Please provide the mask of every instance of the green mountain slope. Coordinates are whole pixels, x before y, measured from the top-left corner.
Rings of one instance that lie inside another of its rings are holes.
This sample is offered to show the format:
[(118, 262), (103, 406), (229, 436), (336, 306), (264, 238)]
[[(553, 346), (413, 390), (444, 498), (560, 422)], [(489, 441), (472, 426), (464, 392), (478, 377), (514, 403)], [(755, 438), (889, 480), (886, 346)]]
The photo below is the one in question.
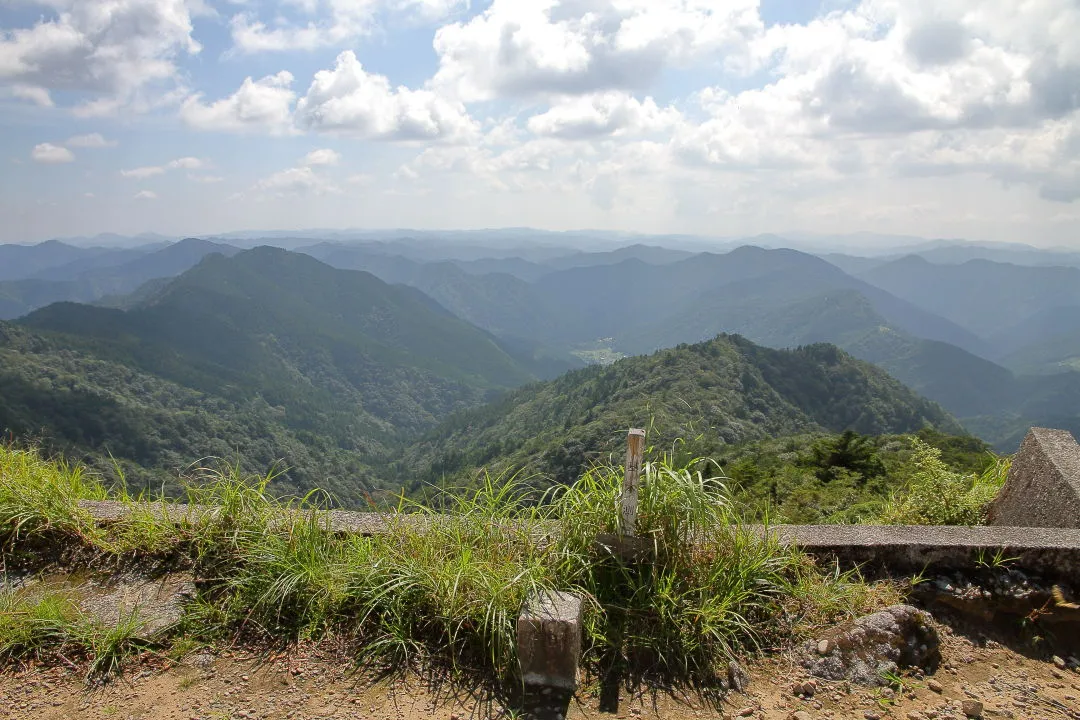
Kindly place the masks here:
[(569, 373), (553, 381), (531, 385), (513, 392), (497, 403), (453, 417), (424, 440), (413, 444), (395, 470), (431, 482), (482, 466), (497, 469), (524, 467), (538, 485), (570, 482), (589, 462), (621, 449), (628, 426), (651, 426), (650, 442), (662, 446), (680, 439), (691, 440), (698, 451), (711, 454), (729, 444), (794, 433), (852, 429), (862, 433), (908, 432), (930, 424), (948, 432), (961, 432), (959, 425), (938, 406), (920, 397), (878, 369), (826, 344), (781, 351), (760, 347), (738, 336), (721, 336), (712, 340), (622, 360), (606, 367), (595, 366)]
[[(20, 379), (8, 381), (24, 389), (0, 396), (11, 429), (27, 430), (30, 422), (91, 453), (112, 450), (101, 438), (86, 437), (57, 417), (61, 410), (39, 412), (30, 387), (53, 387), (50, 374), (65, 350), (74, 353), (76, 366), (63, 371), (84, 396), (143, 412), (150, 408), (170, 416), (184, 413), (185, 402), (202, 408), (219, 403), (242, 424), (246, 408), (261, 407), (275, 434), (316, 449), (326, 443), (346, 454), (334, 467), (368, 465), (401, 438), (427, 429), (452, 412), (479, 405), (502, 390), (533, 380), (535, 376), (487, 333), (459, 319), (413, 288), (387, 285), (370, 274), (332, 269), (310, 257), (271, 248), (258, 248), (229, 258), (214, 254), (129, 311), (66, 303), (53, 304), (21, 319), (21, 341), (6, 345), (7, 358), (20, 367)], [(169, 388), (141, 397), (101, 380), (89, 368), (96, 363), (110, 379), (129, 373)], [(141, 466), (163, 468), (163, 455), (149, 450), (129, 456)], [(310, 488), (322, 465), (300, 467), (292, 480)], [(163, 421), (150, 427), (171, 442), (183, 433)], [(173, 397), (192, 395), (200, 400), (173, 401)], [(224, 435), (237, 438), (242, 432), (232, 427)], [(32, 357), (37, 347), (44, 348), (42, 358)], [(329, 484), (347, 487), (346, 478)], [(307, 460), (286, 458), (293, 466)]]
[(302, 494), (314, 486), (329, 490), (340, 501), (356, 505), (364, 503), (364, 490), (379, 487), (380, 481), (369, 465), (381, 450), (380, 439), (388, 433), (370, 418), (326, 408), (321, 426), (310, 426), (262, 397), (228, 397), (204, 392), (85, 350), (75, 349), (67, 337), (39, 335), (17, 325), (0, 321), (0, 428), (6, 437), (39, 442), (50, 452), (59, 451), (112, 477), (114, 459), (122, 469), (132, 490), (177, 490), (178, 475), (201, 458), (214, 457), (241, 463), (246, 470), (262, 472), (278, 463), (290, 470), (276, 483), (277, 491)]

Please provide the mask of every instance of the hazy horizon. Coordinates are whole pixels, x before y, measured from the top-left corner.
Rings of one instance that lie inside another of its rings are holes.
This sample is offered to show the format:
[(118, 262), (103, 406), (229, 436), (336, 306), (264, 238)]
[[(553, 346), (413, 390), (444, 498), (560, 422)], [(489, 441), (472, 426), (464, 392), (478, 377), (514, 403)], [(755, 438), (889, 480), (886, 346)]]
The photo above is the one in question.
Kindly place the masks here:
[(423, 229), (417, 228), (343, 228), (260, 229), (232, 230), (190, 235), (171, 235), (149, 231), (129, 235), (109, 232), (88, 235), (52, 237), (29, 242), (0, 241), (0, 245), (36, 245), (52, 241), (86, 247), (135, 248), (161, 242), (174, 242), (190, 237), (244, 245), (256, 240), (289, 239), (348, 243), (377, 241), (392, 242), (409, 238), (427, 239), (440, 237), (449, 241), (472, 242), (482, 246), (548, 245), (588, 251), (613, 249), (639, 244), (700, 251), (727, 251), (741, 245), (750, 244), (770, 248), (789, 248), (821, 253), (879, 254), (944, 245), (965, 245), (1066, 252), (1080, 250), (1063, 245), (1041, 246), (1026, 243), (965, 238), (926, 237), (856, 231), (848, 233), (822, 234), (794, 230), (786, 232), (724, 237), (676, 233), (649, 233), (583, 228), (555, 231), (532, 227)]

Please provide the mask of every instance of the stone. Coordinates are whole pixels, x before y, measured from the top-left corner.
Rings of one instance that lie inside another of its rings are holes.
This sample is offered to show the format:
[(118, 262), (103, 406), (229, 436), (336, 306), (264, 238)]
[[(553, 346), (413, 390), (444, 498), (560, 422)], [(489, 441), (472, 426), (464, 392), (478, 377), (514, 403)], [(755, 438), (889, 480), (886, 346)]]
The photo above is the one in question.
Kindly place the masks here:
[(802, 664), (813, 676), (835, 681), (846, 680), (870, 686), (887, 684), (882, 675), (888, 673), (897, 673), (901, 668), (918, 667), (933, 671), (940, 662), (940, 641), (929, 614), (908, 605), (894, 605), (876, 613), (862, 617), (847, 625), (838, 627), (827, 640), (834, 646), (827, 657), (817, 654), (817, 644), (812, 641), (801, 649)]
[(741, 709), (738, 713), (738, 717), (749, 717), (753, 715), (755, 711), (754, 707), (748, 706)]
[(831, 648), (829, 640), (820, 640), (817, 645), (817, 650), (818, 654), (823, 656), (828, 654)]
[(1052, 659), (1053, 664), (1060, 669), (1066, 668), (1066, 663), (1064, 659), (1059, 656), (1054, 655)]
[(934, 679), (927, 680), (927, 687), (932, 691), (939, 694), (943, 693), (943, 687), (940, 682)]
[(1069, 431), (1033, 427), (1025, 438), (1011, 465), (1006, 483), (988, 510), (988, 525), (1048, 528), (1080, 528), (1080, 447)]
[(812, 720), (812, 716), (808, 712), (801, 710), (793, 712), (790, 716), (791, 720)]
[(984, 707), (982, 702), (975, 700), (966, 699), (962, 701), (961, 708), (964, 715), (969, 718), (980, 718), (983, 714)]
[(731, 661), (728, 665), (728, 683), (730, 688), (738, 692), (744, 692), (749, 685), (750, 677), (748, 672), (736, 661)]
[(554, 592), (530, 597), (517, 622), (517, 647), (522, 679), (526, 685), (558, 688), (571, 691), (576, 688), (578, 666), (581, 654), (583, 605), (581, 598), (576, 593)]

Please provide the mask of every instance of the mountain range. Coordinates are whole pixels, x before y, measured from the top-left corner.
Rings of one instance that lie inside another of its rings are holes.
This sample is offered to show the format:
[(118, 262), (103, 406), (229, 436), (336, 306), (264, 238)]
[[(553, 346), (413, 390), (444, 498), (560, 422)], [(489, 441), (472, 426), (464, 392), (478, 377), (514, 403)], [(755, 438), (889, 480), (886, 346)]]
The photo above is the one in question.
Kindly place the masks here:
[[(650, 238), (628, 245), (626, 236), (539, 234), (524, 229), (501, 233), (324, 233), (281, 233), (263, 241), (298, 249), (279, 255), (290, 268), (273, 268), (271, 249), (241, 250), (260, 242), (256, 234), (170, 243), (159, 240), (131, 248), (77, 247), (54, 241), (35, 246), (0, 246), (0, 317), (20, 317), (24, 331), (58, 334), (100, 355), (102, 346), (127, 365), (153, 358), (141, 369), (208, 393), (240, 385), (247, 370), (207, 353), (237, 343), (283, 353), (272, 362), (254, 352), (258, 381), (281, 387), (293, 364), (306, 379), (302, 348), (315, 341), (298, 330), (312, 328), (320, 343), (356, 331), (351, 317), (329, 322), (320, 315), (337, 307), (336, 297), (298, 298), (292, 284), (330, 282), (310, 268), (331, 266), (351, 277), (378, 278), (384, 287), (473, 332), (460, 346), (494, 346), (506, 359), (469, 372), (470, 354), (427, 345), (428, 330), (420, 331), (402, 357), (377, 350), (384, 363), (434, 374), (452, 385), (435, 390), (436, 408), (422, 412), (410, 389), (388, 403), (382, 379), (362, 388), (384, 437), (429, 430), (450, 411), (473, 406), (525, 381), (554, 378), (565, 370), (735, 333), (755, 343), (780, 349), (827, 342), (876, 365), (947, 410), (968, 429), (1003, 450), (1012, 450), (1031, 423), (1080, 428), (1080, 268), (1068, 266), (1068, 252), (899, 238), (911, 252), (860, 257), (835, 254), (819, 256), (782, 247), (783, 237), (763, 236), (753, 239), (774, 249), (736, 244), (727, 252), (699, 252), (687, 238)], [(221, 289), (237, 283), (229, 258), (266, 263), (249, 269), (246, 309)], [(183, 327), (206, 322), (198, 337), (161, 331), (155, 324)], [(300, 305), (303, 319), (285, 331), (293, 345), (274, 345)], [(44, 307), (64, 300), (95, 303), (102, 308)], [(316, 374), (320, 382), (343, 373), (331, 351), (332, 372)], [(166, 358), (178, 358), (175, 377), (165, 374)], [(117, 339), (139, 336), (138, 353)], [(255, 277), (282, 278), (255, 289)], [(276, 288), (282, 297), (253, 301)], [(313, 265), (291, 267), (307, 255)]]

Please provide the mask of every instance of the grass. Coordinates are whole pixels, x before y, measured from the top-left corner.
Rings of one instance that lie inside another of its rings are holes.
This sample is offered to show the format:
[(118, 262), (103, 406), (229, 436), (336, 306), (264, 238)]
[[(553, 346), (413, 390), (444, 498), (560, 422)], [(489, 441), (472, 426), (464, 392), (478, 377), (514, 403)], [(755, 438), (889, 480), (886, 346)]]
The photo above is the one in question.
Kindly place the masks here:
[(95, 526), (90, 515), (78, 507), (77, 502), (84, 499), (105, 499), (107, 493), (102, 485), (81, 466), (69, 464), (60, 459), (47, 461), (33, 448), (22, 448), (0, 444), (0, 531), (10, 539), (51, 530), (89, 540), (95, 533)]
[[(585, 666), (600, 676), (611, 672), (703, 687), (718, 685), (733, 657), (780, 646), (822, 625), (896, 600), (892, 586), (867, 584), (854, 575), (816, 566), (811, 559), (742, 521), (723, 478), (688, 469), (707, 466), (698, 460), (680, 468), (663, 458), (645, 463), (635, 535), (654, 545), (655, 562), (642, 565), (621, 563), (595, 548), (596, 534), (622, 531), (618, 510), (622, 468), (595, 466), (576, 483), (541, 499), (511, 478), (486, 478), (478, 490), (439, 497), (439, 513), (404, 499), (391, 515), (388, 532), (367, 537), (333, 535), (325, 496), (317, 494), (291, 501), (272, 498), (266, 490), (271, 477), (245, 477), (236, 466), (222, 465), (193, 472), (188, 501), (201, 507), (176, 524), (168, 519), (161, 501), (118, 495), (132, 510), (125, 520), (98, 530), (78, 508), (78, 500), (107, 494), (78, 468), (47, 462), (30, 451), (0, 448), (0, 468), (12, 468), (35, 489), (21, 490), (6, 474), (0, 481), (0, 517), (16, 543), (39, 533), (62, 533), (99, 556), (171, 557), (193, 569), (201, 589), (173, 634), (179, 644), (241, 639), (262, 644), (331, 637), (345, 640), (361, 661), (397, 668), (421, 664), (513, 683), (517, 677), (514, 623), (529, 594), (557, 589), (580, 592), (587, 600)], [(127, 656), (144, 648), (138, 615), (124, 615), (114, 628), (94, 624), (58, 597), (32, 607), (8, 598), (11, 611), (0, 612), (0, 655), (19, 659), (57, 648), (76, 647), (93, 675), (116, 673)]]
[(71, 654), (86, 659), (86, 679), (106, 678), (116, 674), (125, 660), (137, 651), (149, 646), (149, 642), (142, 636), (143, 624), (136, 609), (122, 613), (116, 624), (106, 624), (82, 612), (69, 592), (47, 589), (37, 592), (7, 589), (0, 594), (0, 657), (9, 660), (44, 659), (56, 655)]

